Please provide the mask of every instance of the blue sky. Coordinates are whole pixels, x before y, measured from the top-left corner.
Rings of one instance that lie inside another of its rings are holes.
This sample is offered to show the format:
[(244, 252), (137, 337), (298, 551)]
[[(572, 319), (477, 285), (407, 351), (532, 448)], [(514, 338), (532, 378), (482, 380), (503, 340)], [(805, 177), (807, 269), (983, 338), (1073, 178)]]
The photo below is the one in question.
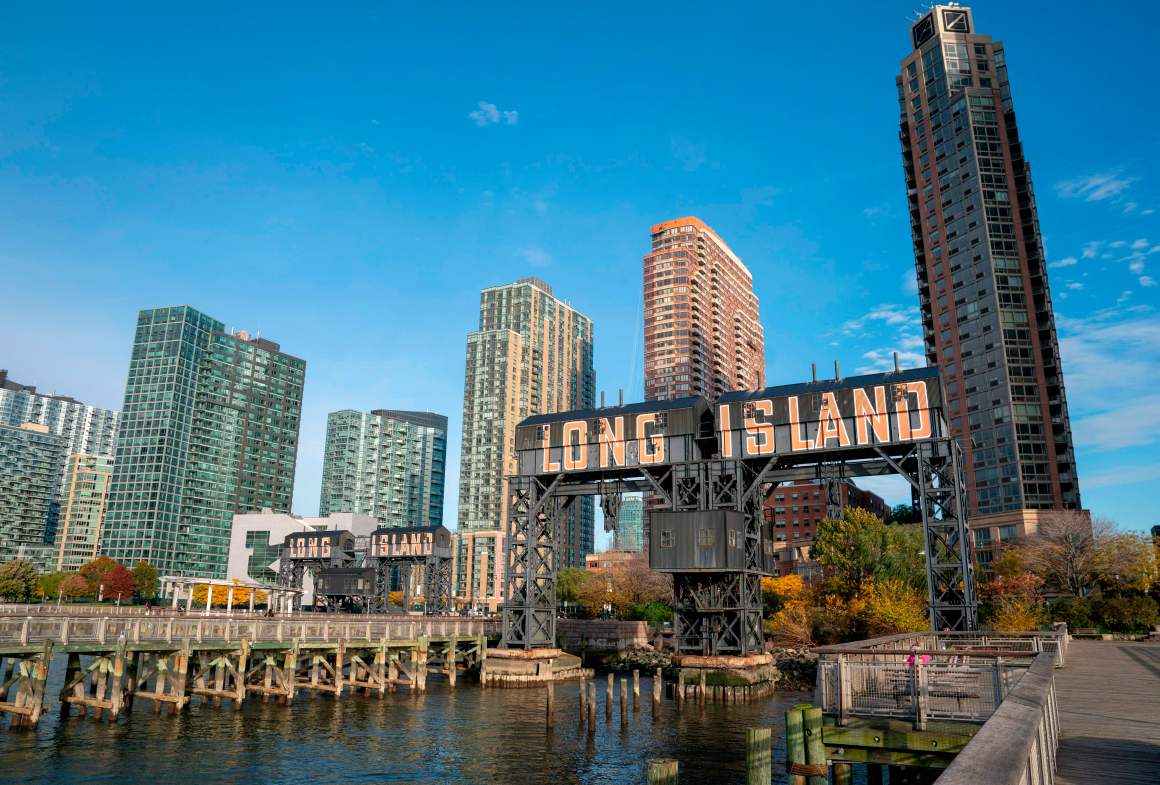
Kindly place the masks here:
[[(187, 302), (235, 327), (257, 330), (308, 362), (295, 511), (316, 511), (326, 412), (341, 408), (428, 408), (451, 417), (446, 521), (455, 520), (465, 335), (477, 325), (478, 289), (534, 273), (595, 321), (597, 388), (641, 397), (640, 270), (651, 223), (693, 213), (715, 227), (753, 271), (766, 333), (769, 383), (807, 379), (811, 360), (849, 372), (883, 367), (897, 348), (908, 365), (922, 362), (893, 79), (908, 46), (909, 2), (687, 6), (647, 4), (394, 6), (383, 4), (200, 4), (197, 16), (162, 13), (159, 5), (32, 4), (8, 9), (0, 72), (0, 363), (18, 380), (119, 408), (137, 309)], [(973, 4), (977, 28), (1006, 42), (1020, 131), (1033, 172), (1049, 260), (1085, 505), (1134, 529), (1155, 524), (1160, 433), (1160, 287), (1160, 188), (1155, 29), (1138, 21), (1133, 3), (988, 3)]]

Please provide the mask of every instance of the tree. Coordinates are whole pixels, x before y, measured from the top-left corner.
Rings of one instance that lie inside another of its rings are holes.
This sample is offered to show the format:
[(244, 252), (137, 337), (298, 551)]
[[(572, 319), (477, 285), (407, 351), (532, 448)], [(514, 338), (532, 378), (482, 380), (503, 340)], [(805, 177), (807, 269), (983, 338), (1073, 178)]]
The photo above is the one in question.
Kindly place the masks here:
[(37, 590), (39, 582), (39, 577), (36, 569), (30, 562), (20, 559), (16, 559), (0, 565), (0, 597), (16, 602), (26, 602), (32, 599)]
[(132, 573), (122, 564), (118, 563), (104, 576), (104, 597), (111, 599), (115, 599), (119, 601), (129, 600), (133, 597), (136, 586)]
[(766, 616), (770, 616), (778, 612), (787, 605), (804, 597), (806, 592), (806, 588), (802, 576), (795, 574), (776, 577), (762, 577), (761, 584), (764, 610)]
[(998, 577), (988, 583), (985, 591), (990, 596), (993, 609), (991, 623), (996, 631), (1033, 631), (1038, 629), (1043, 619), (1045, 608), (1041, 592), (1045, 582), (1040, 576), (1030, 573), (1025, 573), (1007, 578)]
[(880, 582), (874, 582), (862, 589), (861, 596), (863, 604), (859, 614), (858, 621), (864, 635), (872, 637), (907, 632), (914, 632), (930, 629), (925, 597), (898, 579), (888, 578)]
[(1112, 597), (1096, 602), (1096, 609), (1107, 629), (1117, 632), (1143, 632), (1148, 630), (1156, 623), (1158, 610), (1157, 602), (1148, 596), (1133, 596), (1129, 597)]
[(158, 580), (158, 569), (148, 561), (141, 560), (136, 562), (131, 571), (138, 595), (143, 599), (151, 600), (157, 598)]
[(1128, 533), (1116, 533), (1108, 536), (1104, 542), (1097, 545), (1095, 568), (1099, 582), (1106, 590), (1120, 593), (1129, 592), (1147, 592), (1158, 577), (1157, 557), (1150, 537)]
[(1087, 592), (1100, 561), (1099, 551), (1110, 536), (1113, 526), (1107, 519), (1090, 519), (1086, 513), (1073, 510), (1055, 510), (1040, 515), (1037, 531), (1018, 546), (1020, 558), (1030, 571), (1044, 580), (1047, 587), (1074, 596), (1084, 596)]
[(921, 536), (915, 527), (886, 526), (881, 519), (862, 509), (846, 509), (841, 519), (824, 519), (819, 523), (817, 537), (811, 553), (828, 571), (827, 583), (830, 589), (847, 599), (857, 596), (868, 580), (894, 579), (915, 590), (925, 591), (925, 563)]
[(69, 575), (69, 573), (61, 572), (54, 572), (41, 575), (39, 579), (39, 593), (45, 600), (56, 600), (60, 595), (60, 588), (62, 583)]
[[(256, 592), (248, 587), (242, 585), (238, 579), (233, 579), (232, 607), (243, 607), (249, 605), (251, 592), (254, 592), (254, 604), (263, 604), (268, 602), (268, 592), (257, 590)], [(212, 588), (211, 606), (226, 606), (230, 598), (230, 586), (217, 585)], [(200, 584), (195, 586), (191, 593), (190, 607), (205, 606), (207, 601), (208, 584)]]
[(892, 508), (889, 515), (888, 523), (904, 524), (921, 523), (921, 510), (906, 504), (899, 504)]
[(81, 567), (80, 575), (89, 582), (92, 595), (99, 595), (107, 575), (118, 563), (109, 557), (102, 555)]
[(578, 591), (584, 580), (587, 573), (583, 568), (562, 568), (558, 573), (557, 584), (557, 602), (578, 602)]
[(642, 557), (614, 565), (610, 571), (614, 586), (614, 591), (624, 597), (624, 603), (629, 606), (670, 601), (672, 594), (672, 586), (671, 577), (667, 574), (651, 570), (642, 554)]
[(93, 590), (88, 580), (83, 576), (78, 573), (74, 573), (65, 578), (61, 584), (60, 589), (64, 596), (71, 599), (77, 599), (93, 596)]

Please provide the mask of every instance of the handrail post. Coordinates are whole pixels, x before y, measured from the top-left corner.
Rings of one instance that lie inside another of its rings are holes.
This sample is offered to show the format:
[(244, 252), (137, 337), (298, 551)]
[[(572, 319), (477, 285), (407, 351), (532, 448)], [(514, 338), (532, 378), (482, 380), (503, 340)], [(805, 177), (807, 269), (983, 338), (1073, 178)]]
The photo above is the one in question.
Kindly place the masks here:
[(850, 671), (847, 656), (840, 653), (837, 657), (838, 691), (838, 703), (839, 715), (838, 724), (844, 726), (848, 724), (850, 714), (852, 710), (852, 686), (850, 682)]
[(995, 657), (993, 676), (994, 704), (996, 711), (1005, 696), (1004, 683), (1004, 669), (1002, 657)]
[(108, 617), (101, 617), (98, 628), (98, 639), (101, 644), (106, 644), (106, 637)]
[(25, 617), (22, 627), (20, 641), (21, 645), (27, 645), (29, 638), (29, 631), (31, 620), (31, 616)]
[(915, 695), (915, 730), (926, 730), (928, 705), (928, 689), (927, 684), (928, 672), (922, 661), (921, 657), (916, 657), (913, 674)]

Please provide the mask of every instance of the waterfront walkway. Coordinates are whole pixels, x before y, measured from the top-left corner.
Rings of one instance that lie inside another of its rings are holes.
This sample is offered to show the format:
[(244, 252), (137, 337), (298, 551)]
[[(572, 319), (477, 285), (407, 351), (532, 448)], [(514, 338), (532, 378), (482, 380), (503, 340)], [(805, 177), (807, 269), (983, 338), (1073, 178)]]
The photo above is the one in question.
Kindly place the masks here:
[(1160, 779), (1160, 643), (1072, 640), (1066, 665), (1054, 674), (1059, 709), (1060, 741), (1057, 757), (1056, 785), (1102, 785), (1109, 782), (1118, 785), (1155, 785)]

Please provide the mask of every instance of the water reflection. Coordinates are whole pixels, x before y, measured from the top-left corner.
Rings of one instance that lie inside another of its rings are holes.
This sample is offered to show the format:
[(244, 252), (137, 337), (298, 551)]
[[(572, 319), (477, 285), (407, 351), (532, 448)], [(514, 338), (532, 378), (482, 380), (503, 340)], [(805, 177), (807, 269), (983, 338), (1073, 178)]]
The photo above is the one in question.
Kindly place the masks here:
[[(630, 696), (628, 724), (621, 723), (618, 691), (612, 719), (605, 720), (603, 681), (599, 682), (596, 733), (589, 737), (580, 716), (576, 683), (555, 687), (555, 727), (545, 726), (546, 692), (542, 689), (485, 689), (462, 679), (454, 690), (433, 674), (426, 695), (402, 690), (384, 697), (349, 695), (340, 700), (300, 693), (290, 708), (250, 698), (240, 712), (197, 705), (179, 717), (154, 716), (151, 701), (139, 700), (130, 717), (114, 724), (76, 718), (64, 720), (54, 705), (35, 732), (0, 732), (0, 782), (38, 784), (111, 783), (118, 785), (208, 785), (215, 783), (545, 783), (556, 785), (644, 782), (645, 761), (655, 756), (679, 759), (681, 785), (740, 783), (744, 781), (744, 728), (766, 724), (774, 727), (775, 770), (784, 765), (783, 711), (807, 696), (787, 692), (747, 705), (688, 704), (680, 713), (668, 699), (655, 720), (651, 710), (651, 678), (642, 676), (640, 711), (633, 711)], [(54, 665), (47, 695), (58, 695), (65, 668)]]

